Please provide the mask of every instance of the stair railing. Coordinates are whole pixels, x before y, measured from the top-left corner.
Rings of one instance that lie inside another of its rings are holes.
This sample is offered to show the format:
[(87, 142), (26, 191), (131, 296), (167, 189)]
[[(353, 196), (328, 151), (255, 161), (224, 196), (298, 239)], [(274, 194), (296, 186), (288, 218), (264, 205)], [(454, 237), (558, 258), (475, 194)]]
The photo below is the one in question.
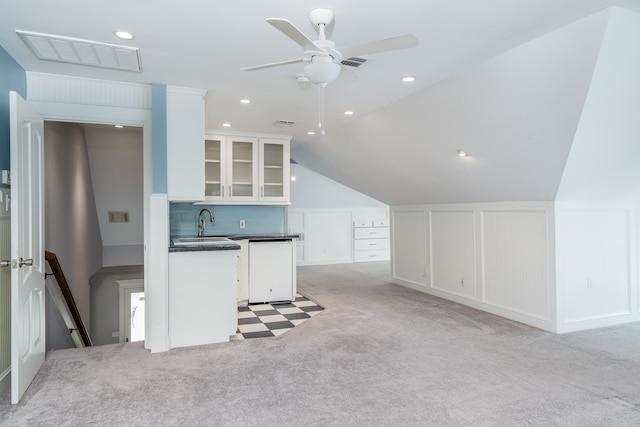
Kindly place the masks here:
[(85, 347), (93, 345), (83, 322), (72, 294), (59, 262), (55, 253), (45, 251), (45, 259), (48, 263), (52, 273), (46, 273), (46, 276), (53, 275), (58, 285), (64, 299), (69, 314), (71, 315), (75, 328), (69, 328), (69, 332), (72, 334), (74, 330), (77, 330), (81, 339), (82, 343)]

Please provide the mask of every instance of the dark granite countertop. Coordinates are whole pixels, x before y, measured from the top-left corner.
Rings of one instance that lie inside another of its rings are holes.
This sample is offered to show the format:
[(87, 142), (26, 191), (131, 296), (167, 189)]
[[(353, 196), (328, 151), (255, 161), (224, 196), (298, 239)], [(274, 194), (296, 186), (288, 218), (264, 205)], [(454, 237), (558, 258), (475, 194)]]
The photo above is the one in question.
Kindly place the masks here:
[(301, 236), (298, 234), (282, 233), (267, 233), (265, 234), (243, 234), (222, 236), (234, 240), (245, 240), (254, 241), (277, 240), (290, 240), (299, 238)]
[[(182, 252), (205, 251), (234, 250), (239, 250), (240, 246), (234, 242), (218, 242), (214, 245), (208, 245), (196, 242), (187, 245), (175, 246), (172, 243), (169, 247), (169, 252)], [(203, 237), (224, 237), (231, 240), (267, 241), (291, 240), (299, 238), (299, 234), (281, 233), (268, 233), (262, 234), (257, 233), (253, 234), (222, 235), (208, 236)], [(193, 237), (191, 236), (179, 236), (182, 237)], [(173, 236), (172, 238), (179, 237), (177, 236)]]
[(208, 251), (240, 250), (240, 245), (234, 242), (230, 242), (228, 243), (219, 243), (215, 245), (207, 245), (199, 243), (195, 243), (187, 245), (179, 246), (169, 245), (169, 252), (185, 252)]

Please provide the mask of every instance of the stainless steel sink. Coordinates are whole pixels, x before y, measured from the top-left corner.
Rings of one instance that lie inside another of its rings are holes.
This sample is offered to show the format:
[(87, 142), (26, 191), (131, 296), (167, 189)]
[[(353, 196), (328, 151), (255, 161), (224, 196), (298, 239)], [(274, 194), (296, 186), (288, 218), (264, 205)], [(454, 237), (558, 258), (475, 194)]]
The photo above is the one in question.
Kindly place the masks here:
[(173, 246), (192, 246), (196, 245), (211, 246), (224, 245), (236, 243), (234, 241), (225, 237), (208, 237), (180, 237), (172, 238), (172, 242)]

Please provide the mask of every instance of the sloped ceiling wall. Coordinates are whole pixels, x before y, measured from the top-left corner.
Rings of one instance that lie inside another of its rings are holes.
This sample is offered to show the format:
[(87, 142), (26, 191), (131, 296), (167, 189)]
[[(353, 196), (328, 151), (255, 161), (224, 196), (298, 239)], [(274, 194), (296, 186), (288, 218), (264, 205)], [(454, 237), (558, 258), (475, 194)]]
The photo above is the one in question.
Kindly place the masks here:
[(557, 195), (557, 200), (640, 200), (640, 49), (640, 14), (629, 12), (622, 9), (614, 9), (611, 14), (589, 92)]
[[(589, 88), (610, 11), (605, 11), (581, 20), (495, 57), (441, 83), (346, 125), (313, 143), (294, 147), (292, 157), (299, 163), (389, 205), (529, 200), (554, 200)], [(455, 151), (460, 148), (470, 153), (470, 157), (460, 159)]]

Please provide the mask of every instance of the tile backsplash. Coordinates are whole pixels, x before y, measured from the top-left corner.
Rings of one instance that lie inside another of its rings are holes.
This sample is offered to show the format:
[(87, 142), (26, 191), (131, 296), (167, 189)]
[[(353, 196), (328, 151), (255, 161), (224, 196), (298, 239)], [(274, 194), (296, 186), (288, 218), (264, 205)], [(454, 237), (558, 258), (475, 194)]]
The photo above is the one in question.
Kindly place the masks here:
[[(170, 203), (170, 232), (172, 236), (180, 235), (187, 236), (196, 235), (198, 231), (197, 218), (200, 211), (205, 208), (209, 208), (213, 213), (215, 219), (214, 223), (209, 222), (208, 214), (203, 214), (206, 224), (205, 235), (227, 235), (269, 233), (281, 233), (286, 232), (286, 207), (280, 206), (256, 206), (226, 205), (198, 205), (182, 203)], [(245, 220), (245, 229), (240, 229), (240, 220)]]

